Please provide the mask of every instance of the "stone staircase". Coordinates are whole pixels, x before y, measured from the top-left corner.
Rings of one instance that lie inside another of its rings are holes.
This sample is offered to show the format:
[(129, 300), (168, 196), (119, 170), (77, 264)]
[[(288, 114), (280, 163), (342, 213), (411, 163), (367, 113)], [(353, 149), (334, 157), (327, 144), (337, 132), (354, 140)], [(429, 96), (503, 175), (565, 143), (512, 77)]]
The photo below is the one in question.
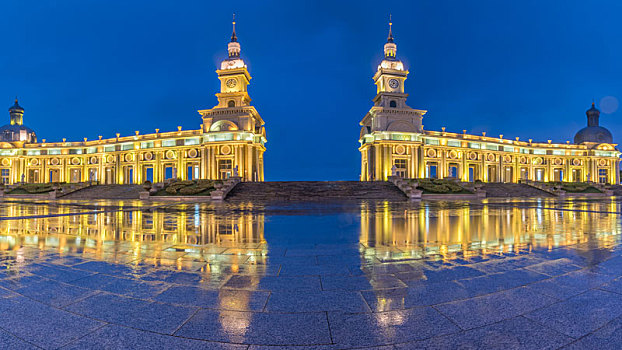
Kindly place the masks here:
[(509, 183), (484, 183), (482, 187), (483, 190), (486, 191), (486, 197), (553, 197), (553, 195), (549, 193), (528, 185), (527, 184)]
[(139, 193), (144, 190), (142, 185), (94, 185), (68, 194), (58, 198), (61, 199), (130, 199), (139, 199)]
[(227, 201), (307, 201), (331, 199), (358, 200), (390, 200), (401, 201), (407, 199), (403, 192), (393, 184), (389, 182), (329, 181), (289, 181), (287, 182), (241, 182), (234, 187), (226, 198)]

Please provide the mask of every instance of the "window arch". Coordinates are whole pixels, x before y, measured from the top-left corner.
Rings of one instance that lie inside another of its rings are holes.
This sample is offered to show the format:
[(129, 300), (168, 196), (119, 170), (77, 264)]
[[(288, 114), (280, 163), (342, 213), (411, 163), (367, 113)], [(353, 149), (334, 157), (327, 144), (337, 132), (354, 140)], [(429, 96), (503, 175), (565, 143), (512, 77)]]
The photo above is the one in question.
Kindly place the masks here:
[(227, 105), (229, 106), (227, 107), (235, 107), (235, 101), (233, 100), (229, 100)]
[(394, 108), (398, 107), (397, 106), (397, 102), (395, 100), (391, 100), (389, 103), (389, 107)]

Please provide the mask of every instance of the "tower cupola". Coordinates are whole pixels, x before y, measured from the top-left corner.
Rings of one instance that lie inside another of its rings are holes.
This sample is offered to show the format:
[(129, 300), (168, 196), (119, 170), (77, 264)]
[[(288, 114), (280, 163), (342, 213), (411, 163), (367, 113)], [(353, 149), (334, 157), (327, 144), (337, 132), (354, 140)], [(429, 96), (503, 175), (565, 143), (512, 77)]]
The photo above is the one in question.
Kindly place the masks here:
[(232, 26), (233, 24), (233, 29), (231, 39), (228, 45), (228, 57), (231, 58), (239, 58), (241, 49), (240, 45), (237, 40), (237, 37), (235, 29), (235, 13), (233, 16)]
[(13, 106), (9, 108), (10, 118), (10, 125), (23, 125), (23, 121), (24, 109), (19, 105), (18, 100), (17, 98), (16, 98)]
[(389, 26), (389, 32), (387, 40), (387, 42), (384, 46), (384, 49), (385, 59), (395, 59), (396, 55), (397, 46), (394, 42), (394, 40), (392, 32), (392, 24), (391, 17), (390, 15)]

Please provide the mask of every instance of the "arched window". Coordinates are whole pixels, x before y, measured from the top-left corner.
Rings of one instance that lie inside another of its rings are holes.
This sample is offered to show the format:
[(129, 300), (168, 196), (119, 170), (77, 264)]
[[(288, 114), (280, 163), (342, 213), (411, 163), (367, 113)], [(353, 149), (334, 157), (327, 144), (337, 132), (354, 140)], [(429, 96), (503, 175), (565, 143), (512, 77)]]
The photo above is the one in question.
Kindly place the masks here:
[(389, 104), (389, 107), (394, 108), (398, 107), (397, 106), (397, 104), (395, 100), (391, 100)]
[(235, 107), (235, 102), (234, 100), (230, 100), (229, 102), (228, 100), (228, 107)]

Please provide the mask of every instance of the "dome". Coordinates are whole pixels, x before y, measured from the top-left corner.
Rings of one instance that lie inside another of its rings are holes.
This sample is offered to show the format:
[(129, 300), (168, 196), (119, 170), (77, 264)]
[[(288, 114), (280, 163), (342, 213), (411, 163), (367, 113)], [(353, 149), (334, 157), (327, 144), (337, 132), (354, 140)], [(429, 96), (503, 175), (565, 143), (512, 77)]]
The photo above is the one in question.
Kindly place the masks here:
[(574, 144), (580, 144), (585, 142), (606, 143), (613, 143), (613, 138), (611, 132), (607, 129), (603, 127), (599, 126), (589, 126), (582, 129), (577, 132), (574, 138)]
[(574, 144), (580, 144), (585, 142), (602, 143), (613, 143), (613, 137), (610, 131), (603, 127), (599, 126), (599, 121), (600, 111), (596, 108), (593, 102), (591, 108), (586, 111), (587, 121), (588, 126), (582, 129), (577, 132), (574, 138)]
[(34, 130), (31, 129), (23, 125), (5, 125), (0, 128), (0, 142), (12, 142), (19, 141), (36, 142), (36, 136)]

